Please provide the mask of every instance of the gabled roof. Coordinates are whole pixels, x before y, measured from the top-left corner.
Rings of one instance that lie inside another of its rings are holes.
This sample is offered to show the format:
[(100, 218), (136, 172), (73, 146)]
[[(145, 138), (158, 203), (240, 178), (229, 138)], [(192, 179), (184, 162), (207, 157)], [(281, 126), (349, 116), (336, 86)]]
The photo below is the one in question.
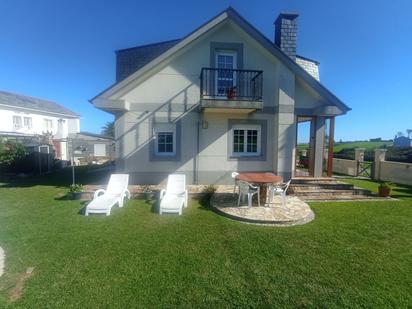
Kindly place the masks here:
[(324, 86), (288, 56), (277, 46), (252, 25), (230, 6), (225, 10), (177, 42), (171, 47), (155, 58), (141, 67), (135, 72), (123, 80), (111, 86), (89, 101), (93, 102), (96, 98), (107, 98), (122, 89), (126, 87), (137, 78), (150, 70), (169, 57), (218, 25), (227, 20), (231, 20), (233, 22), (253, 38), (267, 50), (298, 76), (303, 79), (306, 83), (333, 104), (345, 112), (351, 109), (346, 105)]
[(182, 39), (175, 39), (177, 40), (172, 40), (134, 47), (115, 51), (117, 57), (116, 62), (116, 82), (120, 81), (132, 74), (145, 65), (178, 43)]
[(55, 102), (51, 101), (18, 94), (2, 91), (0, 91), (0, 106), (2, 105), (10, 107), (16, 107), (32, 111), (37, 111), (64, 116), (68, 116), (71, 118), (79, 118), (80, 116), (76, 113)]

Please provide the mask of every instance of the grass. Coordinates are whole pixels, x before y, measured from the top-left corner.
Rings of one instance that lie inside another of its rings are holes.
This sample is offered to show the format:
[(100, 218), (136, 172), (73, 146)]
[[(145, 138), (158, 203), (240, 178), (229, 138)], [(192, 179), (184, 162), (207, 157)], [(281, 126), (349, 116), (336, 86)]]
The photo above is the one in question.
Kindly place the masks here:
[(372, 150), (375, 149), (381, 148), (385, 146), (390, 146), (394, 143), (390, 141), (373, 142), (367, 141), (360, 141), (358, 142), (351, 142), (335, 143), (334, 148), (334, 152), (339, 152), (343, 149), (363, 148)]
[[(316, 214), (315, 220), (306, 225), (287, 228), (278, 228), (250, 225), (231, 221), (216, 214), (193, 199), (183, 216), (160, 216), (153, 212), (152, 203), (141, 200), (130, 200), (123, 209), (115, 209), (110, 217), (97, 216), (85, 217), (78, 214), (82, 207), (79, 202), (60, 199), (68, 188), (62, 187), (67, 178), (52, 175), (42, 181), (27, 180), (16, 182), (0, 189), (0, 245), (7, 251), (6, 272), (0, 279), (0, 307), (33, 308), (104, 307), (328, 307), (410, 307), (412, 303), (411, 287), (412, 283), (412, 190), (401, 186), (402, 201), (375, 202), (315, 203), (311, 205)], [(22, 297), (13, 303), (9, 303), (8, 298), (20, 274), (29, 266), (35, 267), (33, 276), (27, 280)], [(377, 184), (362, 181), (359, 185), (373, 187)], [(50, 185), (50, 178), (59, 185)]]
[[(356, 142), (346, 142), (338, 143), (340, 142), (335, 142), (334, 147), (334, 153), (340, 152), (341, 150), (346, 149), (363, 148), (372, 150), (375, 149), (381, 148), (385, 146), (390, 146), (394, 143), (390, 141), (373, 142), (367, 141), (360, 141)], [(300, 150), (309, 148), (307, 143), (302, 143), (297, 145), (299, 151)]]

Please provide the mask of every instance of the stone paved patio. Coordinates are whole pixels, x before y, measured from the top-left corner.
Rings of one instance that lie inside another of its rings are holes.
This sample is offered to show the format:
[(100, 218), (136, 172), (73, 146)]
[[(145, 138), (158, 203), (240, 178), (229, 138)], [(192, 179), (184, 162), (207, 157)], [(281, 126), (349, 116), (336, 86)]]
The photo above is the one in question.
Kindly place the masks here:
[[(251, 207), (247, 207), (247, 202), (242, 203), (238, 208), (237, 205), (237, 197), (227, 193), (215, 193), (211, 199), (211, 206), (219, 213), (232, 219), (250, 223), (280, 226), (289, 226), (305, 224), (313, 220), (315, 216), (309, 205), (298, 198), (294, 196), (286, 196), (286, 208), (281, 207), (281, 200), (279, 196), (276, 196), (273, 202), (269, 205), (259, 207), (255, 206)], [(254, 199), (254, 205), (257, 203)]]

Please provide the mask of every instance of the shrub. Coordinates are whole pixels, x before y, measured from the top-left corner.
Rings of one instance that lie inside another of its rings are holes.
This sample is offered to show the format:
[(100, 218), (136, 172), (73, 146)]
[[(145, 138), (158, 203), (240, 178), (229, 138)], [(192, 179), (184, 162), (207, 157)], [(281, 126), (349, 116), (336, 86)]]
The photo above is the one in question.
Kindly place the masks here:
[(204, 187), (203, 186), (199, 200), (199, 202), (202, 206), (206, 208), (209, 207), (210, 200), (217, 188), (213, 185), (208, 185)]
[(21, 143), (9, 140), (4, 139), (0, 139), (0, 165), (7, 166), (9, 166), (16, 162), (19, 159), (23, 158), (27, 153), (25, 147)]
[(73, 185), (74, 184), (70, 185), (69, 189), (69, 193), (72, 193), (83, 192), (83, 185), (81, 184), (75, 184)]

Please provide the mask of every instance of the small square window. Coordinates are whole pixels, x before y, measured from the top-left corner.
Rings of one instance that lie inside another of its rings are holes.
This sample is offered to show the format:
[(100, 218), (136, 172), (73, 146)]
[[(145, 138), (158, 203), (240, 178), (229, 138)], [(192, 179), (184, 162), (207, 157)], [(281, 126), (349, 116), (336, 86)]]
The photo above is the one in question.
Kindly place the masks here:
[(13, 116), (13, 127), (14, 129), (18, 129), (22, 128), (22, 120), (21, 116)]
[(53, 128), (53, 121), (50, 119), (44, 119), (44, 128), (48, 130), (54, 129)]
[(159, 155), (174, 155), (175, 153), (175, 144), (174, 146), (175, 139), (174, 132), (167, 132), (161, 131), (163, 132), (157, 132), (156, 135), (156, 154)]
[(234, 127), (232, 131), (233, 137), (232, 152), (234, 156), (253, 156), (260, 155), (260, 147), (261, 149), (260, 140), (261, 128), (258, 126), (244, 125), (246, 126), (238, 126)]
[(24, 127), (27, 129), (31, 129), (32, 127), (32, 118), (30, 117), (24, 117)]

